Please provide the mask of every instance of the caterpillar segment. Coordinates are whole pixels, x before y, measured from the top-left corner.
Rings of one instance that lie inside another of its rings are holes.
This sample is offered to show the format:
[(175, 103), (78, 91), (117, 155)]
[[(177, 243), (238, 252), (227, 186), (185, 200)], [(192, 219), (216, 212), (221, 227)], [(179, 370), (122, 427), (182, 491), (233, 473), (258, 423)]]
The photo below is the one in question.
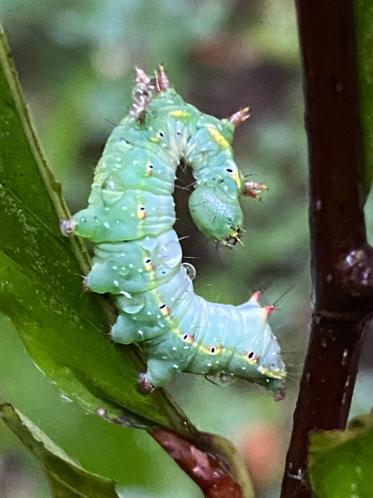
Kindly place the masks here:
[(194, 292), (192, 280), (194, 274), (189, 265), (182, 263), (182, 251), (178, 237), (173, 228), (175, 221), (173, 194), (176, 169), (181, 160), (191, 167), (195, 181), (195, 187), (189, 199), (189, 208), (196, 226), (208, 237), (230, 247), (239, 241), (243, 219), (240, 197), (258, 197), (266, 185), (245, 181), (234, 160), (231, 145), (235, 128), (249, 117), (249, 108), (244, 108), (229, 118), (221, 120), (202, 113), (182, 99), (172, 87), (162, 65), (153, 80), (138, 68), (132, 110), (111, 133), (96, 169), (87, 208), (76, 213), (72, 219), (60, 222), (64, 235), (74, 234), (91, 240), (94, 244), (93, 266), (84, 283), (92, 292), (113, 294), (120, 314), (111, 331), (112, 340), (124, 344), (138, 343), (143, 349), (147, 360), (147, 370), (141, 374), (139, 380), (141, 389), (146, 392), (167, 384), (180, 371), (203, 375), (236, 376), (262, 385), (282, 396), (286, 372), (279, 345), (267, 320), (274, 306), (260, 307), (258, 291), (244, 304), (237, 306), (208, 302)]

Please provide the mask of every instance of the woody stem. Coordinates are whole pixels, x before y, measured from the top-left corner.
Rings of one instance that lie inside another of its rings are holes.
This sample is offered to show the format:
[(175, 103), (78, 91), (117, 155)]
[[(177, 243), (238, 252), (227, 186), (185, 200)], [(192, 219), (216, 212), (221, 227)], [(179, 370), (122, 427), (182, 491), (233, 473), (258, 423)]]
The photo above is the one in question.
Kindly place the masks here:
[(366, 321), (372, 311), (373, 295), (373, 253), (367, 243), (363, 210), (364, 201), (361, 166), (361, 143), (353, 7), (353, 0), (330, 0), (321, 4), (312, 0), (296, 0), (301, 48), (303, 59), (306, 114), (306, 126), (309, 144), (310, 182), (310, 200), (311, 266), (314, 306), (311, 325), (311, 334), (301, 382), (299, 396), (294, 416), (294, 426), (287, 458), (281, 498), (310, 498), (312, 493), (307, 482), (307, 462), (309, 435), (311, 431), (341, 428), (345, 427), (356, 377)]

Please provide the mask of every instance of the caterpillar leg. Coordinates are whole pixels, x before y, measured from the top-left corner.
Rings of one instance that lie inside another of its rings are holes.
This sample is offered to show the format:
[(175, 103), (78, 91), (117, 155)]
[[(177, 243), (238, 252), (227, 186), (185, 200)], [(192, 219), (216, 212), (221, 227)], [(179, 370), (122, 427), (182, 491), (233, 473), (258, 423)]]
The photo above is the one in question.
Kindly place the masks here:
[(112, 339), (116, 342), (123, 344), (129, 344), (137, 342), (141, 342), (144, 340), (142, 330), (137, 327), (135, 329), (133, 322), (129, 320), (123, 315), (119, 315), (117, 320), (111, 329), (110, 335)]
[(147, 363), (147, 372), (142, 372), (139, 376), (139, 389), (144, 393), (150, 393), (156, 388), (167, 384), (172, 378), (178, 370), (178, 366), (168, 361), (156, 359), (149, 359)]
[[(121, 288), (120, 284), (121, 278), (112, 268), (114, 264), (110, 259), (107, 263), (95, 262), (91, 270), (86, 277), (86, 283), (87, 287), (94, 292), (102, 294), (107, 293), (114, 294), (114, 295), (119, 293)], [(122, 276), (124, 273), (122, 270)]]
[(89, 286), (88, 285), (88, 280), (87, 276), (84, 276), (81, 283), (81, 286), (84, 292), (89, 291), (91, 290)]

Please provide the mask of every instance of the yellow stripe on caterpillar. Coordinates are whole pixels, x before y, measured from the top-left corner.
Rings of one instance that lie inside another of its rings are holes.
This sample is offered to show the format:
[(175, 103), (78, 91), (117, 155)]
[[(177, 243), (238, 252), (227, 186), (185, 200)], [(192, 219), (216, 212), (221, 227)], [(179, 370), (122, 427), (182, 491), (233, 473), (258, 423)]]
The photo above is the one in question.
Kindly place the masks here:
[(185, 118), (190, 116), (191, 115), (187, 112), (182, 110), (177, 110), (173, 111), (171, 111), (170, 110), (169, 115), (177, 118)]
[(226, 149), (230, 148), (230, 144), (229, 143), (223, 135), (218, 131), (216, 127), (212, 126), (207, 126), (208, 131), (214, 141), (224, 149)]

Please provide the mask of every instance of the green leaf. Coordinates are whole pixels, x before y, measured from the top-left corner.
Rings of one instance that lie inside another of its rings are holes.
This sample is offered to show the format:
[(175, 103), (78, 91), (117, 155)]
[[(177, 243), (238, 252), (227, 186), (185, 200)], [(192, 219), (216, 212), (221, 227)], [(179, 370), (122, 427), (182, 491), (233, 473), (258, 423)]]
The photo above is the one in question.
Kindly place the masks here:
[(9, 404), (0, 404), (0, 416), (9, 429), (13, 432), (24, 445), (29, 448), (42, 464), (51, 487), (56, 498), (120, 498), (115, 489), (115, 483), (110, 480), (96, 474), (89, 472), (83, 468), (60, 448), (44, 433), (25, 416)]
[(369, 0), (355, 0), (355, 8), (356, 30), (358, 54), (358, 72), (360, 92), (360, 106), (362, 130), (363, 154), (363, 173), (364, 189), (367, 197), (370, 190), (373, 177), (373, 108), (372, 104), (373, 92), (373, 60), (372, 56), (373, 50), (373, 3)]
[(354, 419), (346, 431), (329, 431), (321, 433), (316, 433), (311, 436), (311, 441), (309, 458), (310, 464), (310, 476), (312, 487), (318, 498), (371, 498), (373, 494), (373, 415), (368, 415)]
[[(0, 48), (0, 226), (0, 310), (12, 320), (24, 344), (35, 362), (69, 397), (77, 401), (91, 414), (99, 409), (107, 418), (116, 419), (119, 415), (124, 423), (145, 426), (160, 424), (190, 435), (190, 426), (176, 405), (160, 390), (149, 396), (138, 393), (137, 378), (141, 363), (132, 349), (115, 346), (107, 336), (113, 316), (110, 309), (100, 297), (82, 291), (81, 284), (82, 275), (90, 268), (87, 254), (80, 241), (63, 239), (59, 229), (59, 219), (70, 216), (60, 194), (60, 189), (46, 165), (29, 118), (4, 33), (1, 31)], [(131, 419), (123, 413), (123, 408), (132, 413)], [(140, 417), (136, 421), (134, 414)]]

